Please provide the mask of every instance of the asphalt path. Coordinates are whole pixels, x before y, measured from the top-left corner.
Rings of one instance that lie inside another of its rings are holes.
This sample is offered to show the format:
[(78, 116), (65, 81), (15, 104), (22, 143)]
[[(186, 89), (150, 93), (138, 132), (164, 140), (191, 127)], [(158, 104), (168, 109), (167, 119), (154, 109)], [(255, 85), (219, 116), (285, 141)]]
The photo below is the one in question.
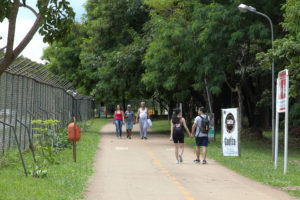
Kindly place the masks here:
[(175, 162), (173, 143), (169, 140), (169, 136), (165, 134), (149, 133), (148, 141), (139, 139), (138, 125), (133, 126), (136, 132), (131, 140), (127, 139), (124, 126), (123, 127), (123, 138), (118, 140), (115, 136), (115, 126), (111, 123), (105, 126), (100, 130), (101, 138), (98, 151), (95, 158), (94, 175), (90, 178), (86, 192), (84, 194), (87, 200), (199, 200), (201, 199), (210, 200), (285, 200), (294, 199), (279, 189), (264, 185), (242, 176), (233, 171), (226, 168), (211, 159), (207, 159), (208, 163), (207, 165), (192, 163), (195, 158), (194, 150), (186, 145), (183, 157), (183, 163), (177, 164)]

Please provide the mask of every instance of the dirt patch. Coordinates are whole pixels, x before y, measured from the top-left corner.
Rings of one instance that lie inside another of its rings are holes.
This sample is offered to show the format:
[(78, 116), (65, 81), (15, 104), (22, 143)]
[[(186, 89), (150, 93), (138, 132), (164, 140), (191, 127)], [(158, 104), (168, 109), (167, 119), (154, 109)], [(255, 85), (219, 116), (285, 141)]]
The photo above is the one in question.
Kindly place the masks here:
[(282, 187), (281, 189), (284, 191), (293, 191), (300, 190), (300, 186), (289, 186), (287, 187)]
[(300, 160), (293, 160), (289, 162), (295, 164), (300, 165)]

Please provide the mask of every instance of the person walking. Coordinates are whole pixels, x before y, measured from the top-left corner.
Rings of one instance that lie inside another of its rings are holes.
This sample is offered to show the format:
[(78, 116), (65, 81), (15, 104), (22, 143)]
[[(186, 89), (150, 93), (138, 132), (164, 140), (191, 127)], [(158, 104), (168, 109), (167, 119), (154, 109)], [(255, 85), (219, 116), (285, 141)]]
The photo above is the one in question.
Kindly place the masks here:
[(141, 102), (141, 106), (138, 110), (137, 114), (136, 123), (140, 122), (139, 123), (140, 127), (140, 138), (143, 139), (147, 139), (147, 130), (148, 126), (147, 121), (149, 119), (149, 115), (148, 110), (145, 106), (145, 102)]
[[(184, 118), (182, 116), (181, 118), (181, 113), (180, 109), (176, 108), (173, 112), (171, 123), (171, 129), (170, 140), (174, 142), (175, 146), (175, 152), (176, 164), (179, 164), (179, 162), (183, 162), (183, 158), (184, 146), (184, 132), (183, 127), (184, 127), (186, 131), (190, 136), (191, 134), (187, 126)], [(180, 152), (179, 154), (179, 150), (180, 148)]]
[[(198, 116), (195, 118), (194, 123), (192, 127), (192, 133), (191, 137), (194, 137), (195, 135), (196, 147), (196, 160), (193, 161), (196, 163), (200, 163), (200, 147), (202, 147), (202, 155), (203, 159), (202, 163), (205, 164), (207, 164), (206, 158), (208, 142), (208, 138), (209, 122), (209, 118), (208, 116), (203, 113), (205, 113), (205, 109), (204, 107), (200, 107), (198, 110)], [(196, 129), (196, 134), (195, 132)]]
[(121, 109), (120, 105), (117, 105), (117, 108), (115, 112), (114, 113), (114, 123), (116, 127), (116, 137), (121, 139), (122, 133), (122, 124), (124, 121), (124, 114), (122, 110)]
[(126, 127), (127, 137), (129, 139), (131, 139), (131, 137), (133, 126), (134, 119), (135, 115), (134, 117), (134, 113), (131, 109), (131, 105), (129, 105), (128, 104), (127, 109), (125, 112)]

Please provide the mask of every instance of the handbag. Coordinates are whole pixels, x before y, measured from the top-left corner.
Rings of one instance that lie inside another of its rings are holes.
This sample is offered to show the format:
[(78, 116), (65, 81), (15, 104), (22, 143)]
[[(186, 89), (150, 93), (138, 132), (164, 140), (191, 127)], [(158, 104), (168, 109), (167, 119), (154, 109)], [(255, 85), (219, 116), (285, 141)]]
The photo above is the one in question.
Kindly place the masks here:
[(152, 121), (149, 119), (147, 119), (147, 123), (148, 127), (151, 127), (152, 125)]

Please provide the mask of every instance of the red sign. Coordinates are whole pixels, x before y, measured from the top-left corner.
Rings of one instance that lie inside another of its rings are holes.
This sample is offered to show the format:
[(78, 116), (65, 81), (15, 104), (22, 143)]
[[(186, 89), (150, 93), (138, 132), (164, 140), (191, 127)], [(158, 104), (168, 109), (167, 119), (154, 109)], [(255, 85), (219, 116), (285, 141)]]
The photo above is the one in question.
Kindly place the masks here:
[(288, 101), (288, 80), (289, 82), (288, 70), (284, 70), (280, 72), (279, 71), (277, 82), (277, 112), (285, 112), (286, 108), (286, 104)]

